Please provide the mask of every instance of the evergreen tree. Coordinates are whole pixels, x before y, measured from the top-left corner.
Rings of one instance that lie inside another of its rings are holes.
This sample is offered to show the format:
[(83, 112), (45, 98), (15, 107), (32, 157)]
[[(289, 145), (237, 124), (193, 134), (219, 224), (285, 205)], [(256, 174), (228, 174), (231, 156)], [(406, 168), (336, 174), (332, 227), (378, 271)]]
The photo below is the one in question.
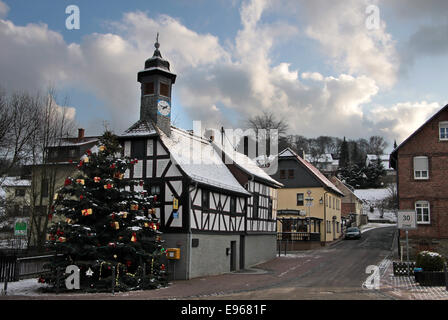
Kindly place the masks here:
[(67, 265), (76, 265), (80, 270), (80, 289), (86, 291), (110, 291), (113, 285), (116, 291), (157, 288), (166, 285), (166, 274), (165, 267), (161, 262), (161, 258), (164, 253), (158, 221), (155, 215), (154, 202), (156, 198), (144, 192), (137, 192), (135, 186), (143, 186), (143, 181), (123, 179), (125, 171), (131, 168), (138, 161), (127, 157), (120, 158), (121, 148), (114, 135), (106, 131), (100, 140), (100, 145), (89, 150), (77, 165), (79, 173), (76, 177), (68, 177), (56, 196), (54, 211), (55, 217), (61, 217), (60, 222), (53, 224), (48, 236), (47, 248), (57, 253), (47, 266), (48, 270), (38, 281), (51, 284), (51, 289), (65, 289), (64, 275)]
[(346, 170), (348, 166), (349, 162), (349, 154), (348, 145), (346, 140), (344, 136), (344, 138), (340, 146), (339, 159), (339, 169), (342, 170)]

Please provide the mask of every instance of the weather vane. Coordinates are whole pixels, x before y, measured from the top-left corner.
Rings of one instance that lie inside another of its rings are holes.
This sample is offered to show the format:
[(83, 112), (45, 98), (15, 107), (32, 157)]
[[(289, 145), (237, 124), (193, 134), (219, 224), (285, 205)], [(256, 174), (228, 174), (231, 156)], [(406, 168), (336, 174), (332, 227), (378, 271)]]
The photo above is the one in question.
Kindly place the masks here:
[(158, 49), (160, 45), (158, 41), (159, 36), (159, 32), (157, 32), (156, 40), (155, 47)]

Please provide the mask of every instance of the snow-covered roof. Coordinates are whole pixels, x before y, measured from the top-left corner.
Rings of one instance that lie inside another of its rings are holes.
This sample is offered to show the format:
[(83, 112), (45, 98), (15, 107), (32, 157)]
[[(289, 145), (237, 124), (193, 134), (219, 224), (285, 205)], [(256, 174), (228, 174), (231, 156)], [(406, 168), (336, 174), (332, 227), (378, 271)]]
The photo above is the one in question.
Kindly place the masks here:
[(1, 179), (4, 179), (1, 187), (27, 187), (31, 186), (31, 180), (26, 179), (22, 179), (19, 177), (8, 177), (4, 178)]
[(212, 143), (220, 155), (223, 151), (226, 156), (226, 162), (232, 163), (236, 165), (249, 174), (254, 176), (271, 184), (281, 187), (284, 185), (274, 179), (261, 168), (257, 162), (257, 158), (260, 162), (261, 160), (260, 165), (265, 163), (269, 160), (275, 159), (276, 156), (272, 156), (268, 158), (264, 156), (260, 156), (255, 159), (253, 160), (244, 154), (236, 151), (233, 145), (227, 139), (223, 139), (222, 144), (215, 139)]
[(99, 140), (98, 137), (85, 137), (80, 140), (77, 138), (61, 138), (56, 142), (52, 144), (49, 145), (49, 147), (58, 147), (75, 146), (79, 146), (87, 144), (96, 142)]
[(380, 189), (358, 189), (354, 190), (355, 195), (359, 198), (365, 201), (374, 202), (380, 200), (382, 200), (390, 195), (390, 192), (388, 188), (384, 188)]
[(367, 165), (373, 161), (375, 161), (379, 158), (380, 159), (382, 164), (383, 164), (383, 167), (387, 170), (391, 169), (389, 163), (390, 156), (389, 154), (379, 155), (380, 156), (373, 154), (367, 154), (366, 157), (366, 163)]
[(140, 120), (135, 123), (122, 134), (121, 136), (125, 136), (129, 137), (134, 136), (141, 136), (156, 135), (157, 133), (152, 123), (148, 121), (144, 120)]
[(327, 153), (325, 154), (319, 155), (318, 157), (314, 157), (310, 154), (305, 154), (305, 159), (309, 162), (328, 163), (333, 163), (334, 160), (332, 155), (331, 153)]
[(280, 152), (279, 154), (279, 158), (281, 157), (285, 157), (284, 154), (290, 154), (307, 168), (323, 185), (338, 193), (342, 195), (344, 195), (342, 191), (341, 191), (323, 174), (315, 167), (310, 163), (299, 156), (291, 149), (289, 147)]
[(174, 162), (178, 164), (185, 173), (195, 181), (216, 187), (229, 190), (243, 194), (250, 195), (240, 184), (235, 178), (229, 170), (219, 154), (210, 141), (201, 137), (194, 135), (189, 132), (172, 126), (169, 138), (163, 131), (159, 130), (160, 137), (163, 143), (168, 149)]

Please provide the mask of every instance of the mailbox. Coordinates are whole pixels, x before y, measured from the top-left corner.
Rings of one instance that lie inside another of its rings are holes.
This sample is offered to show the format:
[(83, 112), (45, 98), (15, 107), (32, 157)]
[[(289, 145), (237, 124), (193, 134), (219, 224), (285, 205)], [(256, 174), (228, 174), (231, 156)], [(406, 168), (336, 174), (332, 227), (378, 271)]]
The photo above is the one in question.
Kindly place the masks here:
[(181, 259), (180, 258), (180, 248), (170, 248), (166, 249), (166, 255), (168, 259), (177, 260)]

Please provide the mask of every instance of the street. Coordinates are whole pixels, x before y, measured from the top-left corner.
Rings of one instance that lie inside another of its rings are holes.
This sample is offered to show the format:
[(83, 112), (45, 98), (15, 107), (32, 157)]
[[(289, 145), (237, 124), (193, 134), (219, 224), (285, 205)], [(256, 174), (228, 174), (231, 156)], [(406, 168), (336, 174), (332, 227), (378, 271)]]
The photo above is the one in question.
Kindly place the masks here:
[(102, 299), (106, 300), (113, 299), (149, 300), (168, 299), (203, 299), (208, 300), (223, 299), (272, 300), (335, 299), (354, 300), (393, 299), (385, 291), (363, 288), (363, 284), (369, 275), (365, 269), (370, 265), (379, 265), (391, 255), (396, 227), (384, 227), (374, 229), (364, 232), (360, 240), (341, 240), (327, 247), (309, 251), (302, 251), (281, 256), (248, 270), (215, 276), (195, 278), (187, 281), (183, 280), (173, 281), (168, 287), (155, 290), (117, 293), (85, 294), (69, 293), (56, 295), (52, 294), (43, 294), (28, 296), (8, 296), (4, 299)]

